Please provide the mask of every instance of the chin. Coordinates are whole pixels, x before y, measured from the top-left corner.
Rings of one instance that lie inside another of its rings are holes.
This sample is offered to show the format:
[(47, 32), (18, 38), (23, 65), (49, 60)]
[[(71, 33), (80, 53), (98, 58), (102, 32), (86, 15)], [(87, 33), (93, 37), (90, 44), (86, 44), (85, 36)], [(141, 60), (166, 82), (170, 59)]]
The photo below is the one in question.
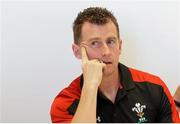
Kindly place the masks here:
[(108, 76), (113, 74), (117, 69), (118, 68), (113, 66), (113, 65), (109, 65), (105, 67), (103, 73), (104, 76)]
[(116, 71), (115, 70), (110, 68), (105, 68), (103, 72), (103, 73), (104, 76), (108, 76), (112, 74), (114, 74), (112, 73)]

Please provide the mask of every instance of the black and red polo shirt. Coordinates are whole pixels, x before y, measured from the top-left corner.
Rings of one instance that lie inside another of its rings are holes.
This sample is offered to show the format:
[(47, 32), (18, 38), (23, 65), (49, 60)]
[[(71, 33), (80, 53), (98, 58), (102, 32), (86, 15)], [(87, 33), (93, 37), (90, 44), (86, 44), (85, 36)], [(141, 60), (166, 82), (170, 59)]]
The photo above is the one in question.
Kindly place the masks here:
[[(174, 101), (168, 89), (163, 81), (159, 77), (127, 67), (124, 65), (119, 63), (118, 68), (121, 76), (122, 88), (119, 88), (116, 96), (115, 103), (112, 103), (109, 99), (99, 92), (97, 96), (97, 110), (96, 114), (97, 122), (104, 123), (113, 122), (117, 123), (128, 122), (140, 123), (147, 122), (180, 122), (179, 118)], [(76, 111), (79, 101), (81, 93), (81, 89), (83, 85), (83, 75), (77, 78), (66, 88), (61, 91), (56, 97), (51, 107), (51, 111), (50, 111), (52, 122), (71, 122), (72, 118)]]

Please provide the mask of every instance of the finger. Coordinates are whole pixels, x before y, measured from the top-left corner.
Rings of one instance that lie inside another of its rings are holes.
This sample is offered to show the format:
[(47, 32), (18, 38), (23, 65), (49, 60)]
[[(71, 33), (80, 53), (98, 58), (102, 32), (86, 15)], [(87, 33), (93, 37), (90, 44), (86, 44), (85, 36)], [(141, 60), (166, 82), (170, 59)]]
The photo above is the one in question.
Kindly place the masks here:
[(98, 59), (94, 59), (90, 61), (98, 63), (101, 65), (102, 65), (103, 69), (106, 65), (107, 64), (104, 64), (102, 60)]
[(101, 62), (97, 59), (96, 59), (89, 60), (92, 62), (99, 63)]
[(86, 47), (90, 48), (92, 47), (88, 46), (85, 42), (81, 42), (80, 45), (80, 47), (83, 47), (88, 48)]
[(97, 60), (101, 63), (103, 63), (103, 61), (99, 59)]
[(84, 47), (87, 46), (88, 46), (85, 42), (81, 42), (80, 45), (81, 46), (83, 47), (84, 45)]
[(106, 64), (102, 63), (103, 68), (107, 67), (106, 66)]
[(88, 61), (88, 58), (85, 47), (81, 46), (81, 54), (82, 62)]

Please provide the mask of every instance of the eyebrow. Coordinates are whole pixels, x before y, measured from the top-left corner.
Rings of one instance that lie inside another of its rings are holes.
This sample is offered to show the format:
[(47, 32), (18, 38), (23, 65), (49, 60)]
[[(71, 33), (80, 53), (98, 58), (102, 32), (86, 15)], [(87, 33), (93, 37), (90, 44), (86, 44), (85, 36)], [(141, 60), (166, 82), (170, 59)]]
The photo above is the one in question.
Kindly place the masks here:
[(108, 40), (111, 39), (117, 40), (119, 38), (115, 37), (109, 37)]
[[(98, 37), (95, 37), (91, 38), (87, 41), (89, 42), (95, 40), (100, 40), (100, 38)], [(117, 40), (118, 38), (114, 36), (110, 36), (112, 37), (108, 37), (107, 40), (112, 39)]]
[(91, 41), (96, 40), (100, 40), (100, 38), (98, 37), (92, 37), (94, 38), (90, 38), (88, 41), (88, 42)]

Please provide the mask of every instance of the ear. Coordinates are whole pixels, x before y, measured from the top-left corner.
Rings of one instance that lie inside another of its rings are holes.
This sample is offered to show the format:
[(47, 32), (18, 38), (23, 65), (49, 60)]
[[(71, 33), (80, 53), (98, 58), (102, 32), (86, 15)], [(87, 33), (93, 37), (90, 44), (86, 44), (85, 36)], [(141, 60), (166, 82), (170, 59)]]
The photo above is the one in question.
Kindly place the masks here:
[(119, 45), (119, 54), (121, 54), (122, 48), (122, 40), (120, 38)]
[(72, 49), (74, 54), (77, 59), (81, 59), (81, 53), (80, 46), (76, 45), (77, 44), (72, 44)]

